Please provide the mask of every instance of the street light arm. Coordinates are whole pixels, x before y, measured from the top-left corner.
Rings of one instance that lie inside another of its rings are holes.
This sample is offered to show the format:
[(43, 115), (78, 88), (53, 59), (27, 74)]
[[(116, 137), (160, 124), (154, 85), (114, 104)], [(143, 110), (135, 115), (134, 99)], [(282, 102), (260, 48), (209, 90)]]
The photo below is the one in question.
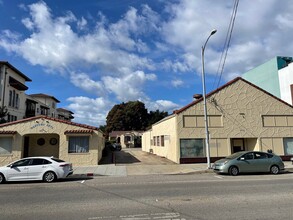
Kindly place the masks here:
[(218, 31), (215, 29), (213, 29), (210, 33), (203, 46), (202, 47), (202, 52), (203, 54), (207, 43), (212, 35), (213, 35)]

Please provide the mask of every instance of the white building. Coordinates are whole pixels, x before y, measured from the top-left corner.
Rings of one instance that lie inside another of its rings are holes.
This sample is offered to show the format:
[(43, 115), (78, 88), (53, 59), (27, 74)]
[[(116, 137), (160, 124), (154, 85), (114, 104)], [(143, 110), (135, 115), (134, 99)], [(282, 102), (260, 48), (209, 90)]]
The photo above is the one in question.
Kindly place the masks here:
[(1, 109), (7, 109), (8, 115), (0, 120), (9, 122), (41, 115), (57, 118), (70, 121), (75, 117), (72, 116), (74, 112), (61, 108), (57, 108), (57, 104), (61, 102), (54, 97), (49, 95), (40, 93), (28, 95), (24, 92), (29, 89), (24, 83), (32, 81), (32, 80), (16, 68), (6, 61), (0, 61), (0, 105)]

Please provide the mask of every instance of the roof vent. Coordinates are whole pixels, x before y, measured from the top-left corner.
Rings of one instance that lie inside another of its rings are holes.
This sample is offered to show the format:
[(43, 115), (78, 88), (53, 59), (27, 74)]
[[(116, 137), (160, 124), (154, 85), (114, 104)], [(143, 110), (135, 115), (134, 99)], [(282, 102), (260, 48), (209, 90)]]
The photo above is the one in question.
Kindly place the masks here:
[(195, 99), (199, 99), (203, 97), (202, 94), (194, 94), (193, 97)]

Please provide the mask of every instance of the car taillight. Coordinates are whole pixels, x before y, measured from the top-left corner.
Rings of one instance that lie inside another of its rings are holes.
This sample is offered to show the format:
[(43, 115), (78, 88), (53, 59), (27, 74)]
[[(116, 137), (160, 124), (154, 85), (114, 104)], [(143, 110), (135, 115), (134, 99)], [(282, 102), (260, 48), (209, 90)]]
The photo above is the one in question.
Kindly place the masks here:
[(58, 166), (62, 167), (71, 166), (69, 165), (71, 164), (62, 164)]

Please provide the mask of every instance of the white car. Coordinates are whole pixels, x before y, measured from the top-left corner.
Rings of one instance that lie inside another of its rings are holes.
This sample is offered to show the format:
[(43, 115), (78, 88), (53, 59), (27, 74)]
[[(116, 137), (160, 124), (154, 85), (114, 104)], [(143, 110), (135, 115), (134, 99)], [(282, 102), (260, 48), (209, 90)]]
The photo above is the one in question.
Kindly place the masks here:
[(7, 181), (17, 181), (38, 180), (42, 180), (46, 182), (52, 182), (56, 180), (56, 179), (65, 178), (73, 173), (72, 164), (64, 161), (57, 158), (51, 157), (27, 157), (14, 162), (6, 166), (0, 168), (0, 183)]

